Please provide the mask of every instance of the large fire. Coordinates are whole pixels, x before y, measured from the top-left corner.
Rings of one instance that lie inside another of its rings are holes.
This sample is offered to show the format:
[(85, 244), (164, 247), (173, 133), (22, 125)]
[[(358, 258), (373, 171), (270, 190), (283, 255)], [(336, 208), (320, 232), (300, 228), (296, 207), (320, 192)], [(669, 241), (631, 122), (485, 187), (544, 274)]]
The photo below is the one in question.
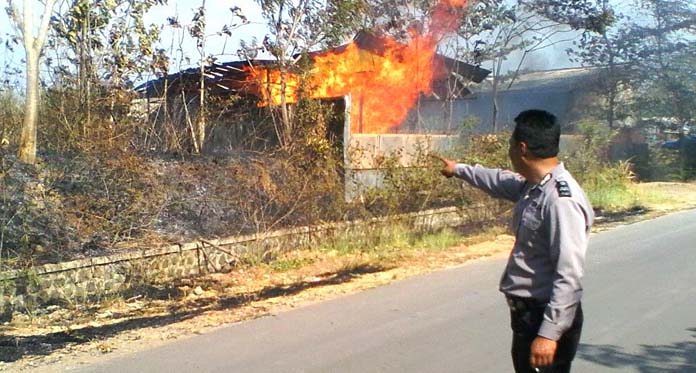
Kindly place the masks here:
[[(421, 94), (431, 94), (433, 80), (439, 78), (438, 74), (443, 74), (445, 69), (437, 65), (435, 55), (437, 44), (445, 34), (456, 30), (466, 0), (440, 0), (439, 4), (433, 9), (431, 23), (424, 33), (411, 32), (410, 42), (406, 44), (400, 43), (390, 38), (380, 38), (379, 52), (361, 48), (356, 41), (337, 49), (313, 55), (314, 64), (309, 83), (309, 96), (315, 98), (330, 98), (351, 95), (351, 133), (387, 133), (401, 124)], [(280, 105), (282, 94), (280, 72), (276, 70), (256, 68), (249, 72), (263, 98), (262, 104)], [(295, 102), (300, 78), (289, 73), (286, 76), (285, 98), (288, 103)]]

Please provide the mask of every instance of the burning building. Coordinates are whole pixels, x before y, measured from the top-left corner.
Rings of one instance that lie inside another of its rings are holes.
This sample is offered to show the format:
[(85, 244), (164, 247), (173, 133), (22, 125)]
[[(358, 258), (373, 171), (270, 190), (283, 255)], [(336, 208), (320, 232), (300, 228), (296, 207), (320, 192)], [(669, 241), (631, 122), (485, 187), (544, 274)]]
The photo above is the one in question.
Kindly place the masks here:
[[(392, 38), (361, 32), (349, 43), (335, 48), (309, 53), (312, 68), (307, 82), (289, 72), (285, 74), (284, 84), (280, 84), (280, 73), (275, 67), (275, 61), (238, 61), (211, 65), (205, 68), (204, 83), (210, 95), (240, 94), (257, 97), (258, 106), (277, 105), (282, 101), (292, 104), (297, 101), (301, 83), (305, 96), (333, 102), (341, 113), (341, 123), (327, 127), (342, 146), (345, 159), (346, 191), (349, 198), (359, 192), (354, 186), (374, 186), (380, 183), (381, 173), (375, 159), (390, 154), (400, 154), (400, 164), (408, 166), (416, 149), (428, 151), (446, 149), (456, 138), (462, 118), (452, 115), (456, 102), (471, 94), (471, 84), (483, 82), (489, 71), (437, 53), (437, 44), (447, 32), (454, 30), (458, 24), (461, 8), (465, 3), (461, 0), (445, 0), (432, 11), (434, 21), (427, 32), (413, 33), (407, 42), (399, 42)], [(167, 96), (166, 90), (176, 97), (197, 97), (201, 69), (194, 68), (145, 84), (139, 88), (148, 97)]]

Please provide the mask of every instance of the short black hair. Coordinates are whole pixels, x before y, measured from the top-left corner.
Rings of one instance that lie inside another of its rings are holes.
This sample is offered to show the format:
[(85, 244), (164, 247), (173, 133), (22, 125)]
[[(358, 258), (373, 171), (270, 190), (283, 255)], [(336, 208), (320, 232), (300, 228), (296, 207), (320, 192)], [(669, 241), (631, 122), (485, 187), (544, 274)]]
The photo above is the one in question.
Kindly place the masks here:
[(527, 143), (528, 149), (532, 155), (538, 158), (548, 158), (557, 157), (559, 150), (560, 132), (560, 126), (555, 116), (547, 111), (534, 109), (521, 112), (515, 119), (516, 125), (512, 135), (513, 139), (518, 142), (523, 142)]

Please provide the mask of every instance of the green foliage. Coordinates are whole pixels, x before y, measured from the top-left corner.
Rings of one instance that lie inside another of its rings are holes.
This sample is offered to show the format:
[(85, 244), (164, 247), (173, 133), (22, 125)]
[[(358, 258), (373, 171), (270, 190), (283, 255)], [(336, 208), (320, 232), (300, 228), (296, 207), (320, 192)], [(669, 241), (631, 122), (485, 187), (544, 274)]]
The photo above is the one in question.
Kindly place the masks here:
[(622, 161), (615, 164), (605, 164), (595, 169), (588, 175), (582, 175), (583, 182), (582, 185), (588, 196), (594, 208), (607, 211), (627, 210), (636, 206), (639, 204), (636, 194), (630, 188), (632, 177), (631, 164), (627, 162)]
[(457, 186), (447, 182), (439, 173), (435, 167), (439, 166), (430, 158), (423, 147), (416, 149), (412, 155), (414, 167), (404, 167), (401, 163), (402, 155), (400, 151), (385, 156), (377, 160), (377, 167), (384, 176), (381, 185), (368, 189), (364, 195), (365, 206), (372, 213), (376, 215), (382, 215), (421, 210), (446, 205), (461, 205), (466, 204)]
[[(130, 86), (137, 76), (147, 71), (163, 74), (168, 70), (169, 56), (155, 47), (159, 29), (144, 23), (144, 12), (163, 1), (118, 0), (97, 2), (72, 0), (65, 16), (56, 20), (52, 50), (68, 55), (50, 62), (54, 80), (44, 91), (39, 140), (46, 159), (42, 169), (22, 169), (3, 154), (1, 223), (3, 235), (0, 258), (18, 266), (100, 254), (117, 247), (127, 247), (130, 241), (143, 242), (151, 238), (178, 242), (200, 238), (260, 232), (274, 229), (395, 214), (445, 206), (468, 207), (475, 201), (493, 202), (439, 174), (440, 163), (430, 157), (425, 146), (417, 147), (413, 154), (393, 153), (376, 160), (382, 175), (382, 186), (367, 191), (361, 200), (345, 202), (341, 133), (331, 127), (344, 121), (332, 105), (302, 98), (290, 109), (291, 139), (280, 150), (269, 139), (273, 134), (272, 117), (256, 117), (249, 97), (234, 96), (209, 99), (203, 109), (211, 141), (227, 141), (220, 152), (192, 158), (186, 153), (189, 131), (185, 118), (166, 117), (162, 124), (132, 117)], [(289, 59), (314, 47), (336, 44), (360, 23), (396, 36), (413, 26), (413, 17), (427, 14), (433, 2), (424, 0), (403, 7), (375, 1), (309, 1), (259, 0), (272, 31), (262, 44), (287, 70), (300, 75), (312, 67), (307, 58)], [(610, 209), (632, 201), (627, 185), (632, 173), (628, 164), (607, 164), (602, 157), (613, 134), (598, 123), (586, 120), (578, 125), (584, 136), (582, 148), (565, 161), (598, 207)], [(377, 248), (417, 246), (438, 250), (456, 241), (456, 234), (446, 231), (434, 236), (414, 234), (409, 227), (397, 226), (386, 230), (376, 229), (364, 237), (347, 237), (334, 242), (331, 250), (371, 252)], [(509, 169), (507, 135), (472, 135), (480, 120), (466, 116), (460, 125), (461, 146), (448, 156), (465, 162)], [(538, 25), (529, 4), (511, 8), (495, 0), (476, 2), (461, 32), (483, 42), (496, 25)], [(587, 16), (591, 10), (549, 1), (548, 17), (571, 25), (609, 23), (609, 13)], [(13, 141), (21, 120), (20, 99), (12, 90), (0, 91), (1, 136)], [(519, 38), (511, 28), (508, 43), (490, 43), (491, 49), (470, 50), (471, 63), (497, 55), (501, 60), (516, 48), (532, 48), (544, 38)], [(688, 102), (693, 86), (686, 67), (694, 61), (684, 54), (677, 71), (665, 70), (685, 84), (677, 89)], [(186, 31), (201, 45), (205, 37), (202, 11)], [(271, 266), (281, 272), (304, 264), (299, 261), (281, 260)], [(666, 152), (655, 159), (673, 166), (681, 160)], [(664, 94), (674, 86), (649, 86)], [(256, 151), (239, 151), (241, 143)], [(408, 168), (402, 164), (402, 158), (411, 158)], [(236, 6), (231, 12), (244, 21)], [(515, 9), (526, 9), (523, 20)], [(175, 19), (170, 19), (171, 27), (181, 27)], [(171, 125), (179, 118), (184, 127)], [(220, 33), (231, 36), (229, 27)], [(667, 109), (667, 98), (659, 106)], [(174, 101), (177, 110), (184, 106)]]
[(395, 224), (389, 227), (381, 225), (369, 226), (364, 229), (361, 234), (344, 234), (334, 237), (329, 240), (324, 240), (317, 245), (316, 249), (325, 252), (341, 256), (351, 255), (357, 253), (370, 253), (378, 250), (386, 243), (392, 244), (396, 241), (403, 241), (401, 238), (407, 230), (400, 224)]
[(295, 114), (293, 119), (295, 132), (292, 139), (292, 143), (289, 144), (290, 148), (286, 150), (296, 155), (300, 155), (311, 163), (318, 160), (321, 165), (335, 160), (339, 160), (343, 150), (339, 139), (328, 129), (332, 124), (337, 123), (343, 126), (343, 117), (334, 111), (334, 105), (330, 103), (326, 104), (321, 101), (302, 97), (294, 108)]
[(357, 29), (364, 3), (360, 1), (351, 2), (331, 0), (326, 2), (315, 0), (302, 1), (288, 0), (257, 0), (262, 9), (262, 14), (268, 25), (269, 35), (264, 41), (264, 46), (278, 61), (282, 69), (294, 64), (290, 56), (301, 54), (321, 45), (325, 46), (343, 42), (342, 37), (353, 32)]
[[(637, 77), (641, 82), (637, 90), (637, 94), (633, 103), (633, 109), (644, 118), (674, 118), (678, 121), (680, 126), (696, 120), (696, 106), (692, 103), (696, 102), (696, 45), (692, 42), (689, 46), (681, 47), (676, 51), (664, 52), (660, 59), (665, 59), (669, 61), (666, 66), (652, 66), (657, 62), (643, 61), (650, 66), (642, 67), (641, 76)], [(655, 55), (654, 59), (659, 58)]]
[(570, 26), (573, 30), (586, 30), (600, 33), (613, 23), (613, 13), (607, 11), (598, 5), (598, 1), (588, 0), (544, 0), (526, 1), (524, 0), (519, 2), (529, 11), (534, 11), (547, 18), (556, 22)]
[[(479, 192), (468, 187), (462, 190), (461, 185), (444, 178), (439, 173), (441, 162), (431, 157), (424, 147), (415, 147), (413, 154), (402, 154), (403, 150), (384, 156), (377, 160), (377, 167), (384, 176), (381, 185), (368, 189), (363, 198), (366, 208), (375, 215), (386, 215), (446, 206), (466, 207), (472, 204), (474, 200), (481, 200)], [(499, 167), (504, 168), (508, 166), (507, 145), (507, 134), (474, 136), (458, 149), (454, 150), (452, 158), (459, 159), (463, 162), (484, 164), (490, 167)], [(401, 160), (405, 155), (412, 160), (410, 167), (404, 167)]]
[[(144, 20), (144, 16), (153, 6), (165, 4), (167, 0), (149, 0), (145, 1), (127, 0), (115, 0), (95, 2), (84, 0), (71, 0), (62, 17), (55, 17), (52, 24), (56, 37), (50, 41), (53, 51), (69, 55), (67, 61), (78, 61), (78, 71), (74, 71), (74, 66), (70, 64), (60, 64), (52, 67), (61, 80), (75, 78), (83, 93), (88, 81), (97, 82), (107, 80), (117, 87), (127, 86), (142, 74), (151, 71), (160, 71), (169, 61), (163, 61), (163, 55), (154, 49), (154, 45), (159, 39), (160, 27), (153, 24), (147, 25)], [(65, 58), (56, 58), (57, 61), (65, 61)]]
[(687, 181), (696, 179), (696, 141), (685, 136), (680, 142), (679, 149), (674, 150), (670, 149), (656, 149), (652, 150), (650, 160), (648, 164), (652, 172), (650, 176), (652, 180), (668, 180)]
[(412, 247), (412, 245), (416, 240), (418, 233), (413, 229), (398, 221), (388, 225), (382, 224), (368, 225), (359, 233), (343, 234), (326, 241), (319, 243), (318, 249), (325, 252), (341, 256), (353, 255), (357, 253), (379, 256), (387, 256), (389, 253)]
[(577, 126), (582, 136), (582, 144), (564, 156), (564, 161), (575, 177), (583, 186), (586, 181), (588, 182), (598, 175), (598, 171), (604, 167), (607, 161), (608, 147), (615, 132), (611, 130), (605, 125), (597, 121), (587, 119), (579, 122)]
[(609, 144), (616, 133), (600, 122), (586, 119), (579, 122), (577, 126), (582, 135), (582, 144), (563, 157), (564, 163), (584, 189), (594, 207), (599, 209), (612, 211), (618, 209), (632, 207), (636, 202), (636, 198), (629, 186), (634, 177), (631, 163), (624, 161), (613, 163), (607, 162), (607, 155)]
[[(622, 14), (608, 1), (597, 2), (604, 13), (611, 17), (609, 27), (596, 30), (587, 30), (577, 44), (578, 48), (567, 50), (570, 54), (585, 65), (603, 68), (606, 73), (599, 85), (600, 93), (606, 100), (604, 117), (613, 125), (614, 120), (630, 114), (635, 118), (666, 117), (676, 118), (685, 123), (695, 118), (694, 99), (695, 75), (694, 66), (694, 34), (693, 21), (696, 16), (696, 8), (691, 1), (679, 0), (636, 0), (636, 7), (626, 11), (632, 14)], [(622, 92), (630, 89), (632, 94), (622, 96)]]
[(361, 25), (364, 17), (368, 9), (367, 2), (363, 0), (352, 1), (336, 0), (331, 0), (326, 2), (325, 16), (322, 22), (327, 28), (324, 32), (324, 36), (322, 44), (329, 46), (338, 45), (345, 42), (345, 36), (351, 34), (357, 30), (361, 29)]
[(424, 251), (437, 252), (453, 247), (462, 242), (463, 238), (461, 234), (449, 228), (431, 232), (421, 232), (403, 224), (396, 223), (388, 226), (380, 226), (368, 227), (358, 234), (343, 235), (332, 240), (321, 242), (316, 249), (326, 255), (337, 256), (352, 256), (359, 255), (367, 260), (388, 263), (398, 258), (412, 254), (418, 255)]
[(682, 166), (679, 152), (673, 150), (657, 148), (650, 148), (647, 157), (635, 161), (635, 165), (636, 173), (640, 176), (642, 180), (661, 181), (682, 180)]
[(491, 134), (475, 135), (470, 137), (463, 143), (461, 151), (461, 157), (462, 161), (471, 164), (480, 164), (494, 168), (505, 168), (510, 169), (510, 165), (508, 153), (510, 133), (506, 132), (501, 132), (496, 134)]
[(481, 124), (481, 121), (479, 117), (471, 115), (467, 115), (462, 121), (458, 129), (459, 131), (459, 140), (462, 144), (467, 142), (469, 138), (473, 135), (475, 128)]

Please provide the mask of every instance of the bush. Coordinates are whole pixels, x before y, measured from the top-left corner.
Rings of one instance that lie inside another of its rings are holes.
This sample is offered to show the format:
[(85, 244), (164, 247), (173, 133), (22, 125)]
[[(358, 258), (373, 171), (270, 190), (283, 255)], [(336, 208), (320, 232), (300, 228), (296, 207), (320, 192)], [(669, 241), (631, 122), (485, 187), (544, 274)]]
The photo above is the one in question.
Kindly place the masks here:
[(4, 146), (8, 143), (18, 143), (19, 131), (21, 127), (23, 116), (23, 103), (18, 93), (10, 89), (0, 89), (0, 142), (3, 142), (0, 146)]
[(59, 261), (65, 258), (75, 234), (74, 230), (67, 226), (61, 196), (50, 187), (50, 175), (44, 168), (22, 164), (12, 155), (0, 150), (0, 269), (7, 265), (26, 267), (46, 261)]
[(113, 152), (94, 155), (83, 154), (66, 158), (55, 155), (47, 158), (52, 170), (56, 175), (52, 185), (63, 197), (69, 223), (79, 229), (79, 245), (83, 253), (92, 255), (102, 253), (120, 243), (141, 237), (157, 223), (158, 217), (166, 203), (165, 191), (161, 189), (157, 177), (157, 171), (152, 163), (137, 155), (121, 152)]
[(629, 187), (635, 176), (632, 170), (633, 164), (623, 161), (616, 163), (610, 163), (607, 159), (608, 147), (615, 133), (603, 124), (599, 122), (590, 120), (584, 120), (578, 123), (578, 129), (584, 138), (581, 145), (563, 157), (564, 164), (584, 189), (594, 208), (605, 210), (614, 210), (633, 207), (636, 202), (635, 196), (631, 191)]
[[(377, 166), (383, 173), (383, 182), (380, 187), (368, 189), (364, 196), (365, 207), (371, 212), (376, 215), (394, 214), (447, 206), (466, 207), (470, 205), (475, 201), (483, 201), (497, 207), (497, 202), (484, 198), (482, 193), (466, 184), (462, 191), (462, 184), (454, 182), (443, 177), (439, 172), (442, 165), (440, 161), (431, 157), (425, 148), (417, 147), (414, 154), (409, 154), (409, 158), (413, 159), (413, 167), (404, 167), (400, 164), (401, 152), (397, 152), (380, 159)], [(456, 148), (449, 154), (443, 155), (469, 163), (480, 163), (490, 167), (498, 167), (505, 168), (509, 164), (507, 153), (507, 134), (471, 136), (467, 141)]]

